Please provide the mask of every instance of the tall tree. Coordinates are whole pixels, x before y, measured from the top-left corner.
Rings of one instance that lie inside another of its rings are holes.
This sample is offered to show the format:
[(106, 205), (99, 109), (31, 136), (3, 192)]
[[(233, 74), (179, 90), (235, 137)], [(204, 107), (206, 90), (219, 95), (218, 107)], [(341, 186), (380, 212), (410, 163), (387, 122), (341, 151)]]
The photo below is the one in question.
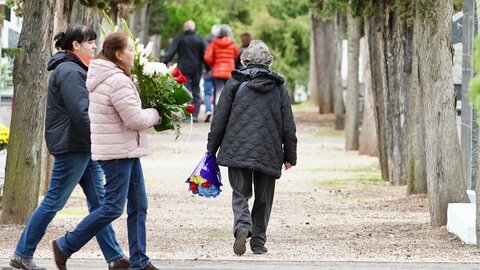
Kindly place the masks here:
[(394, 185), (406, 185), (407, 135), (407, 113), (408, 95), (410, 84), (412, 53), (412, 29), (407, 23), (407, 16), (401, 13), (403, 9), (411, 11), (410, 2), (394, 1), (387, 1), (377, 6), (378, 10), (370, 21), (369, 48), (372, 71), (372, 85), (374, 101), (376, 105), (375, 114), (377, 121), (378, 148), (383, 179), (389, 181)]
[(347, 87), (346, 110), (346, 133), (345, 146), (346, 150), (358, 150), (359, 146), (359, 62), (360, 44), (359, 44), (361, 33), (361, 19), (352, 13), (350, 8), (347, 15), (348, 43), (348, 74)]
[(21, 224), (25, 223), (33, 210), (37, 207), (39, 187), (41, 175), (41, 160), (44, 116), (45, 100), (48, 74), (45, 68), (45, 64), (51, 55), (53, 23), (53, 15), (55, 7), (55, 0), (24, 1), (24, 19), (19, 41), (20, 53), (15, 59), (13, 75), (14, 81), (14, 102), (11, 124), (11, 137), (8, 149), (6, 176), (1, 219), (2, 224)]
[(448, 203), (463, 202), (467, 201), (466, 189), (467, 183), (463, 175), (461, 156), (456, 124), (456, 114), (454, 106), (454, 96), (452, 68), (451, 33), (451, 23), (453, 12), (453, 0), (440, 1), (428, 0), (417, 0), (415, 6), (416, 11), (414, 25), (414, 56), (418, 70), (416, 74), (418, 78), (418, 88), (424, 92), (424, 102), (423, 111), (425, 118), (425, 136), (428, 193), (430, 209), (431, 225), (436, 226), (442, 226), (446, 224)]
[(386, 73), (386, 61), (384, 52), (386, 51), (386, 47), (384, 35), (384, 14), (381, 13), (376, 16), (369, 19), (369, 25), (368, 40), (371, 69), (371, 81), (374, 104), (378, 144), (379, 160), (382, 178), (385, 181), (389, 181), (389, 172), (386, 139), (387, 137), (385, 124), (387, 120), (385, 104), (385, 94), (383, 89), (387, 88)]
[[(364, 155), (374, 156), (378, 156), (377, 137), (373, 98), (370, 60), (369, 49), (365, 50), (364, 77), (364, 87), (365, 91), (364, 100), (364, 106), (362, 120), (362, 125), (360, 130), (359, 141), (359, 154)], [(364, 26), (364, 31), (367, 38), (370, 30), (367, 23)], [(365, 48), (369, 48), (368, 42), (368, 38), (364, 39), (365, 44)]]
[(334, 32), (335, 28), (335, 22), (332, 17), (324, 19), (313, 13), (312, 18), (314, 52), (315, 75), (317, 83), (317, 93), (316, 95), (317, 99), (314, 103), (318, 104), (320, 114), (330, 113), (334, 113), (334, 93), (336, 76), (335, 75), (336, 69), (331, 67), (336, 67), (336, 60), (335, 58), (337, 49), (335, 39), (336, 36)]
[(342, 65), (343, 45), (343, 26), (344, 24), (343, 19), (344, 17), (340, 10), (337, 10), (335, 17), (335, 32), (335, 45), (336, 49), (335, 62), (336, 60), (335, 68), (334, 91), (334, 100), (335, 126), (335, 130), (343, 130), (345, 123), (345, 106), (343, 96), (343, 86), (341, 74)]

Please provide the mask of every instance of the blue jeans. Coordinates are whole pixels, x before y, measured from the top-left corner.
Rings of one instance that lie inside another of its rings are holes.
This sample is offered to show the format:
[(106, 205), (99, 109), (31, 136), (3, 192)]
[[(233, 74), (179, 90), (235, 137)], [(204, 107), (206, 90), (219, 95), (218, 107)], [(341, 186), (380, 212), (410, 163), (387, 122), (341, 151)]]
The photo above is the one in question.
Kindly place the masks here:
[(203, 77), (204, 81), (204, 96), (205, 112), (211, 112), (211, 99), (213, 87), (213, 80), (212, 76), (205, 76)]
[[(88, 208), (90, 212), (99, 207), (104, 197), (105, 191), (103, 187), (103, 173), (101, 168), (97, 162), (91, 159), (91, 153), (67, 153), (65, 154), (55, 155), (54, 163), (50, 185), (46, 195), (41, 203), (31, 216), (16, 246), (15, 253), (20, 256), (26, 258), (31, 259), (39, 243), (43, 237), (49, 224), (55, 216), (65, 205), (67, 201), (77, 184), (80, 184), (86, 197)], [(123, 252), (115, 237), (115, 234), (112, 227), (108, 226), (97, 233), (97, 240), (107, 262), (113, 261), (123, 256)]]
[(106, 192), (104, 202), (101, 206), (84, 218), (76, 227), (74, 231), (68, 233), (57, 240), (57, 245), (64, 255), (69, 256), (80, 249), (100, 230), (122, 215), (126, 203), (128, 198), (127, 211), (127, 222), (131, 269), (140, 269), (149, 264), (149, 259), (146, 255), (146, 217), (148, 205), (142, 169), (140, 159), (136, 158), (120, 159), (104, 161), (99, 161), (105, 174), (106, 178), (105, 190)]

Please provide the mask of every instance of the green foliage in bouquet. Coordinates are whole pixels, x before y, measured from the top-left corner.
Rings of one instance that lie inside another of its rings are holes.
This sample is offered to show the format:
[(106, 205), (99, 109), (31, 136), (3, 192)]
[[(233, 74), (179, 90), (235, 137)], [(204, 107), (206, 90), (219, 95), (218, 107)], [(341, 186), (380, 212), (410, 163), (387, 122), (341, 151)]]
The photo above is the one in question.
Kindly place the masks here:
[[(126, 21), (122, 19), (123, 28), (134, 42), (134, 48), (135, 52), (134, 63), (131, 73), (138, 90), (142, 103), (142, 108), (156, 108), (162, 118), (161, 124), (154, 126), (155, 131), (174, 130), (177, 139), (181, 133), (180, 126), (184, 116), (188, 116), (193, 110), (187, 108), (186, 103), (191, 102), (193, 98), (189, 90), (183, 85), (187, 80), (176, 66), (167, 67), (164, 63), (158, 62), (151, 56), (152, 42), (145, 46), (137, 39), (132, 34)], [(104, 15), (112, 31), (118, 29), (104, 11)], [(103, 34), (106, 35), (105, 29), (101, 29)]]

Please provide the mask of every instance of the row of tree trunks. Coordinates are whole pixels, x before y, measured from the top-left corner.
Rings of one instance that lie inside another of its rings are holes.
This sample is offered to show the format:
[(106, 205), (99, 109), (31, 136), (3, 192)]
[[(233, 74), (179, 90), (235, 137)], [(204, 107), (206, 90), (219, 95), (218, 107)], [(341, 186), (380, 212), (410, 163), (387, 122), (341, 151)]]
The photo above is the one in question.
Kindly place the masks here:
[(24, 1), (24, 20), (18, 46), (22, 49), (20, 53), (15, 59), (13, 75), (14, 79), (14, 103), (11, 122), (11, 132), (7, 158), (6, 176), (1, 219), (2, 224), (24, 224), (37, 206), (40, 182), (42, 177), (41, 170), (45, 102), (48, 74), (45, 68), (45, 64), (51, 56), (52, 48), (53, 19), (55, 7), (55, 0)]
[(454, 93), (452, 71), (451, 31), (451, 20), (453, 13), (453, 0), (440, 1), (424, 0), (417, 0), (415, 8), (416, 12), (414, 24), (414, 53), (416, 76), (415, 83), (419, 83), (415, 87), (424, 93), (424, 104), (419, 110), (425, 116), (425, 148), (415, 149), (415, 151), (426, 151), (426, 170), (431, 222), (432, 226), (442, 226), (446, 224), (448, 203), (463, 202), (467, 201), (466, 189), (467, 183), (463, 176), (461, 155), (456, 122), (456, 114), (454, 108)]
[(350, 9), (347, 15), (348, 43), (348, 74), (347, 87), (346, 110), (346, 115), (345, 150), (358, 150), (359, 146), (359, 63), (361, 26), (361, 19), (358, 17), (354, 17)]

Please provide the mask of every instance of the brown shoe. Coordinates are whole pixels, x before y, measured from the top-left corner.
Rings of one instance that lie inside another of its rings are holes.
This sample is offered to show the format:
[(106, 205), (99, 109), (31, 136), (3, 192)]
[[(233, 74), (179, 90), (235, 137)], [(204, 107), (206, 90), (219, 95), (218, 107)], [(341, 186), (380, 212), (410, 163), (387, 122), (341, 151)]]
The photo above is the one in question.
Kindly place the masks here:
[(69, 257), (65, 256), (58, 247), (55, 239), (50, 243), (51, 245), (51, 249), (53, 253), (53, 256), (54, 262), (58, 270), (67, 270), (66, 263), (66, 262)]
[(15, 254), (14, 254), (11, 259), (9, 264), (14, 268), (18, 269), (29, 270), (46, 270), (46, 268), (40, 267), (39, 267), (34, 263), (33, 259), (27, 259), (22, 257)]
[(143, 270), (160, 270), (154, 266), (150, 261), (149, 264), (146, 266), (141, 269)]
[(108, 269), (122, 270), (126, 270), (130, 269), (130, 264), (128, 258), (127, 258), (124, 256), (123, 256), (109, 263), (108, 264)]

